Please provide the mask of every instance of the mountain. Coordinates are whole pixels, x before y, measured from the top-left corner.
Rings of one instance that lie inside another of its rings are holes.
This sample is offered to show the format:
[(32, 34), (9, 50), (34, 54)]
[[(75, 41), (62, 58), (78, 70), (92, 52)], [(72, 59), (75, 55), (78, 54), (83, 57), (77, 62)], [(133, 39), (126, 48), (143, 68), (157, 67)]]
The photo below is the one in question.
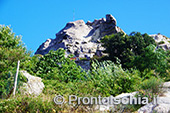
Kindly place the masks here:
[[(101, 46), (100, 40), (103, 36), (108, 35), (115, 33), (121, 32), (125, 33), (121, 28), (117, 26), (117, 22), (115, 18), (112, 15), (108, 14), (107, 13), (106, 18), (102, 18), (98, 20), (95, 19), (93, 22), (88, 21), (86, 24), (83, 20), (79, 20), (72, 22), (67, 23), (65, 27), (60, 31), (56, 34), (56, 38), (54, 39), (48, 39), (42, 44), (39, 47), (35, 53), (36, 54), (40, 54), (44, 55), (48, 53), (51, 50), (56, 50), (60, 48), (64, 48), (66, 51), (66, 56), (70, 55), (68, 54), (73, 54), (77, 57), (82, 58), (86, 57), (87, 58), (92, 58), (94, 55), (101, 56), (103, 55), (102, 51), (105, 49), (102, 47)], [(156, 43), (157, 43), (158, 47), (162, 47), (165, 50), (170, 49), (170, 39), (163, 35), (159, 34), (155, 34), (153, 35), (149, 35), (154, 38)]]
[(54, 39), (47, 39), (44, 43), (40, 45), (35, 54), (42, 54), (42, 55), (46, 54), (51, 50), (57, 50), (58, 48), (62, 48), (66, 49), (66, 55), (73, 54), (77, 57), (81, 57), (81, 58), (85, 57), (89, 57), (92, 58), (94, 54), (95, 55), (101, 56), (104, 49), (105, 48), (102, 48), (100, 43), (99, 42), (100, 40), (103, 36), (113, 34), (113, 33), (124, 32), (123, 30), (116, 25), (116, 20), (112, 15), (108, 14), (107, 13), (106, 18), (102, 18), (98, 20), (95, 19), (93, 22), (88, 21), (86, 24), (83, 20), (79, 20), (72, 22), (67, 23), (65, 27), (60, 31), (56, 34), (56, 38)]

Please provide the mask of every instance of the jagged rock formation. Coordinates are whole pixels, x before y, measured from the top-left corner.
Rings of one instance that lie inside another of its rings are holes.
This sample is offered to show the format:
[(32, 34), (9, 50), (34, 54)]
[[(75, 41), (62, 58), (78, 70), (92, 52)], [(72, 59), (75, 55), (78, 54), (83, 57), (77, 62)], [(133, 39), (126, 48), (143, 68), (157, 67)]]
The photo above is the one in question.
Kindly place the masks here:
[[(35, 54), (42, 54), (42, 55), (46, 54), (51, 50), (56, 50), (60, 48), (64, 48), (66, 51), (66, 56), (70, 54), (74, 54), (77, 57), (85, 58), (84, 57), (88, 58), (92, 58), (94, 55), (101, 56), (103, 55), (102, 51), (105, 49), (102, 47), (101, 46), (100, 40), (103, 36), (113, 34), (113, 33), (124, 32), (123, 30), (116, 25), (117, 24), (116, 20), (112, 15), (108, 14), (107, 13), (106, 18), (102, 18), (98, 20), (95, 19), (93, 22), (88, 21), (86, 24), (83, 20), (79, 20), (72, 22), (67, 23), (65, 27), (60, 31), (56, 34), (56, 38), (54, 39), (47, 39), (44, 43), (40, 45)], [(157, 34), (153, 35), (149, 35), (154, 38), (158, 46), (158, 47), (162, 47), (165, 51), (166, 50), (170, 49), (170, 39), (160, 34)]]
[(27, 83), (23, 83), (23, 86), (20, 88), (21, 94), (28, 95), (32, 95), (37, 96), (41, 94), (43, 89), (44, 89), (45, 85), (44, 87), (44, 83), (43, 83), (41, 78), (40, 77), (36, 77), (31, 75), (26, 71), (20, 71), (27, 79)]
[(149, 36), (153, 37), (158, 46), (159, 47), (163, 48), (165, 50), (170, 50), (170, 39), (167, 37), (163, 35), (159, 34), (153, 34), (155, 35), (151, 35)]
[(66, 55), (70, 54), (70, 53), (75, 55), (77, 57), (93, 57), (93, 55), (96, 55), (101, 56), (104, 49), (105, 48), (102, 48), (100, 43), (99, 42), (99, 41), (103, 36), (112, 34), (113, 33), (123, 32), (123, 30), (117, 26), (116, 25), (116, 20), (112, 15), (108, 14), (107, 16), (106, 14), (106, 19), (104, 18), (98, 20), (94, 20), (93, 22), (88, 21), (86, 24), (83, 20), (80, 20), (72, 22), (67, 23), (65, 27), (60, 31), (56, 34), (56, 38), (54, 39), (47, 39), (38, 49), (35, 54), (42, 54), (42, 55), (46, 54), (51, 50), (56, 50), (60, 48), (62, 48), (66, 49)]

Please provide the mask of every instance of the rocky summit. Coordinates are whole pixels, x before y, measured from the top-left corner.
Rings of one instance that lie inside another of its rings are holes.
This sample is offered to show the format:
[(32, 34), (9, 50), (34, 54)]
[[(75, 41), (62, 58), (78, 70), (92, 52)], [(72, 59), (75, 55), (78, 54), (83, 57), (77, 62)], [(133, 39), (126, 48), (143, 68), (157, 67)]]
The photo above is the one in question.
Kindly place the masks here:
[[(99, 57), (103, 55), (102, 51), (105, 49), (101, 46), (100, 39), (106, 35), (109, 35), (115, 33), (121, 32), (125, 33), (122, 29), (117, 26), (117, 22), (115, 18), (112, 15), (108, 14), (107, 13), (106, 18), (102, 18), (98, 20), (95, 19), (93, 22), (88, 21), (86, 24), (83, 20), (79, 20), (72, 22), (67, 23), (65, 27), (60, 31), (56, 34), (56, 38), (54, 39), (48, 39), (42, 44), (39, 47), (35, 53), (36, 54), (40, 54), (44, 55), (48, 53), (51, 50), (56, 50), (60, 48), (64, 48), (66, 51), (66, 56), (70, 55), (68, 54), (73, 54), (76, 56), (74, 57), (82, 58), (86, 57), (87, 58), (91, 58), (95, 55), (99, 56)], [(159, 34), (149, 35), (152, 37), (153, 37), (158, 46), (158, 47), (162, 47), (165, 50), (170, 50), (170, 39), (163, 35)]]
[(102, 18), (98, 20), (95, 19), (93, 22), (88, 21), (86, 24), (83, 20), (79, 20), (72, 22), (67, 23), (65, 27), (60, 31), (56, 34), (56, 38), (54, 39), (48, 39), (42, 44), (40, 46), (36, 52), (35, 54), (42, 54), (42, 55), (46, 54), (51, 50), (56, 50), (60, 48), (64, 48), (66, 51), (66, 55), (73, 54), (77, 57), (83, 58), (86, 57), (91, 58), (94, 56), (92, 55), (102, 56), (102, 51), (105, 49), (101, 47), (100, 40), (103, 36), (113, 34), (113, 33), (124, 32), (123, 30), (116, 25), (116, 20), (112, 15), (108, 14), (107, 13), (106, 18)]

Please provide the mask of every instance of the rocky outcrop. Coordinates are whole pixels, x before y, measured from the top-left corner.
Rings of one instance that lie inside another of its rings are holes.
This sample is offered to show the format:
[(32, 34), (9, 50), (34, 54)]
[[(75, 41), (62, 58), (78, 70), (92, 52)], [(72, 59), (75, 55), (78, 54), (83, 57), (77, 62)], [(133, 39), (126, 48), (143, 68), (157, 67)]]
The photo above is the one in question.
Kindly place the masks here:
[[(95, 109), (100, 111), (101, 112), (114, 112), (112, 113), (116, 112), (117, 113), (118, 111), (118, 109), (122, 108), (123, 109), (125, 105), (123, 104), (114, 104), (114, 100), (113, 102), (112, 100), (113, 103), (108, 102), (110, 103), (106, 104), (97, 105)], [(115, 97), (109, 96), (111, 97), (106, 97), (108, 98), (112, 97), (113, 98), (120, 100), (123, 98), (127, 98), (128, 99), (134, 97), (135, 97), (135, 95), (139, 92), (135, 91), (137, 92), (127, 93), (123, 93), (119, 95), (118, 95)], [(127, 103), (129, 103), (129, 100), (127, 100)], [(108, 100), (110, 101), (110, 99)]]
[(170, 82), (165, 82), (163, 85), (162, 91), (164, 92), (162, 96), (161, 94), (157, 99), (157, 103), (155, 105), (153, 102), (146, 105), (142, 107), (138, 110), (138, 113), (169, 113), (170, 111)]
[(28, 72), (24, 71), (20, 71), (23, 75), (23, 76), (27, 78), (27, 83), (23, 83), (23, 86), (20, 88), (21, 94), (28, 95), (32, 95), (37, 96), (41, 94), (44, 87), (45, 87), (43, 81), (42, 83), (42, 79), (40, 77), (36, 77), (29, 74)]
[[(156, 98), (155, 97), (154, 101), (144, 106), (137, 110), (139, 111), (136, 112), (141, 113), (170, 113), (170, 82), (166, 82), (162, 85), (161, 90), (163, 93)], [(118, 110), (123, 110), (125, 108), (126, 104), (125, 105), (123, 104), (109, 104), (111, 103), (107, 104), (97, 105), (95, 109), (100, 111), (101, 112), (105, 112), (107, 111), (112, 112), (116, 112), (116, 113), (120, 111)], [(138, 94), (137, 90), (136, 92), (128, 93), (123, 93), (113, 98), (121, 99), (124, 98), (136, 97), (134, 96)], [(127, 100), (127, 103), (129, 103), (129, 100)]]
[(42, 54), (42, 55), (46, 54), (51, 50), (56, 50), (60, 48), (62, 48), (66, 49), (66, 55), (70, 54), (70, 53), (75, 55), (77, 57), (93, 57), (93, 55), (98, 54), (95, 52), (100, 52), (101, 54), (103, 50), (104, 50), (99, 42), (102, 37), (106, 35), (109, 35), (114, 33), (123, 32), (123, 30), (116, 25), (116, 20), (112, 15), (108, 14), (107, 16), (106, 14), (106, 19), (104, 18), (98, 20), (94, 20), (93, 22), (88, 21), (86, 24), (83, 20), (79, 20), (72, 22), (67, 23), (65, 27), (60, 31), (56, 34), (56, 38), (54, 39), (47, 39), (38, 49), (35, 54)]
[[(48, 39), (42, 44), (39, 47), (35, 53), (36, 54), (42, 54), (42, 55), (46, 54), (51, 50), (56, 50), (60, 48), (64, 48), (66, 51), (66, 56), (70, 54), (74, 54), (77, 57), (82, 57), (80, 58), (88, 57), (92, 58), (94, 56), (92, 55), (102, 56), (103, 53), (101, 52), (105, 49), (102, 47), (101, 46), (100, 39), (106, 35), (110, 35), (111, 34), (120, 32), (124, 32), (122, 29), (117, 26), (117, 22), (115, 18), (112, 15), (108, 14), (107, 13), (106, 18), (102, 18), (98, 20), (95, 19), (93, 22), (88, 21), (86, 24), (83, 20), (79, 20), (72, 22), (67, 23), (65, 27), (60, 31), (56, 34), (56, 38), (54, 39)], [(166, 50), (170, 49), (170, 39), (160, 34), (149, 35), (152, 37), (153, 37), (158, 45), (158, 47), (162, 47), (165, 51)], [(100, 55), (99, 53), (100, 51)]]
[(152, 38), (153, 36), (153, 38), (157, 44), (158, 46), (159, 47), (163, 48), (165, 50), (170, 50), (170, 39), (167, 37), (163, 35), (159, 34), (153, 34), (155, 35), (150, 35)]

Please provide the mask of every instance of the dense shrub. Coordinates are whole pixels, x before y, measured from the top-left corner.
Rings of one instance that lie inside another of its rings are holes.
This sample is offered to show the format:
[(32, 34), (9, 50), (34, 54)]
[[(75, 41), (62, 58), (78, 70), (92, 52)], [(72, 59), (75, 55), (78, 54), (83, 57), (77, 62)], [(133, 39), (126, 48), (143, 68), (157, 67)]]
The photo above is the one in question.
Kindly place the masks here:
[(121, 32), (119, 33), (110, 35), (103, 38), (102, 38), (101, 42), (103, 43), (103, 47), (107, 48), (106, 49), (105, 52), (109, 54), (109, 59), (115, 62), (116, 61), (116, 57), (120, 59), (123, 67), (128, 68), (133, 67), (133, 65), (129, 65), (130, 62), (133, 61), (135, 55), (136, 56), (141, 54), (145, 51), (144, 48), (145, 48), (151, 44), (157, 45), (156, 44), (153, 38), (146, 34), (140, 34), (138, 31), (137, 33), (133, 32), (129, 35), (125, 35), (125, 34)]
[(38, 97), (37, 98), (29, 97), (19, 96), (21, 97), (12, 98), (4, 100), (0, 100), (0, 111), (1, 113), (5, 112), (6, 113), (25, 113), (27, 112), (31, 113), (42, 112), (46, 112), (55, 113), (57, 109), (58, 112), (61, 108), (56, 106), (52, 101), (45, 99), (47, 100), (42, 100), (42, 98)]
[(102, 39), (103, 45), (106, 49), (106, 51), (105, 52), (109, 54), (109, 59), (115, 62), (117, 57), (118, 58), (119, 58), (121, 62), (123, 68), (129, 68), (127, 69), (134, 68), (135, 68), (141, 71), (139, 72), (150, 72), (151, 70), (155, 70), (156, 74), (162, 77), (168, 76), (167, 71), (169, 67), (169, 62), (168, 57), (169, 59), (169, 55), (168, 51), (164, 51), (163, 49), (159, 48), (157, 50), (156, 45), (156, 44), (153, 38), (146, 34), (140, 34), (138, 31), (137, 33), (133, 32), (129, 35), (126, 35), (122, 33), (115, 34), (108, 36), (106, 36)]
[(107, 96), (114, 95), (114, 96), (119, 94), (121, 93), (130, 92), (134, 91), (135, 87), (134, 86), (136, 83), (140, 81), (139, 72), (134, 70), (133, 73), (132, 73), (127, 70), (122, 69), (121, 64), (117, 65), (110, 61), (98, 62), (97, 61), (92, 63), (92, 69), (90, 73), (90, 80), (92, 81), (96, 88), (98, 90), (102, 93)]
[(131, 92), (135, 90), (137, 86), (136, 83), (140, 83), (140, 72), (136, 70), (134, 70), (131, 72), (127, 70), (123, 70), (120, 64), (118, 65), (117, 65), (110, 61), (99, 62), (97, 61), (93, 61), (92, 63), (92, 67), (91, 71), (88, 71), (86, 76), (84, 80), (80, 81), (73, 82), (71, 81), (68, 82), (56, 80), (51, 80), (51, 79), (42, 81), (44, 82), (46, 87), (44, 91), (45, 94), (52, 94), (69, 95), (73, 95), (71, 94), (82, 96), (100, 96), (98, 95), (104, 96), (117, 95), (124, 92)]
[(164, 41), (160, 41), (160, 42), (157, 43), (159, 44), (164, 44), (165, 42)]
[(46, 87), (45, 88), (43, 92), (44, 94), (49, 95), (47, 94), (51, 95), (54, 94), (61, 95), (65, 96), (67, 98), (68, 95), (75, 95), (81, 97), (92, 96), (99, 97), (97, 96), (101, 95), (105, 96), (105, 93), (100, 91), (101, 90), (96, 89), (95, 83), (94, 85), (92, 81), (85, 81), (71, 82), (65, 83), (67, 82), (60, 82), (56, 80), (45, 80), (43, 81)]
[(33, 57), (32, 58), (27, 64), (28, 66), (32, 65), (32, 67), (27, 69), (26, 70), (32, 73), (34, 73), (38, 76), (41, 77), (46, 80), (57, 80), (61, 82), (66, 82), (82, 80), (85, 78), (86, 74), (86, 72), (79, 66), (73, 61), (75, 60), (70, 60), (69, 56), (67, 59), (65, 56), (65, 50), (61, 48), (56, 51), (51, 50), (48, 54), (45, 55), (40, 57), (37, 56)]
[(155, 70), (156, 74), (162, 77), (164, 77), (168, 75), (167, 72), (167, 70), (169, 66), (168, 61), (169, 63), (168, 58), (169, 56), (167, 52), (161, 49), (162, 48), (156, 49), (157, 48), (153, 45), (151, 45), (149, 46), (144, 49), (146, 51), (144, 52), (139, 56), (136, 56), (133, 62), (132, 61), (132, 65), (133, 65), (142, 72), (147, 71), (147, 73), (152, 70)]
[(145, 80), (140, 84), (141, 89), (146, 90), (150, 90), (152, 94), (153, 92), (155, 94), (160, 92), (160, 88), (162, 84), (163, 81), (159, 78), (153, 77), (150, 78)]

